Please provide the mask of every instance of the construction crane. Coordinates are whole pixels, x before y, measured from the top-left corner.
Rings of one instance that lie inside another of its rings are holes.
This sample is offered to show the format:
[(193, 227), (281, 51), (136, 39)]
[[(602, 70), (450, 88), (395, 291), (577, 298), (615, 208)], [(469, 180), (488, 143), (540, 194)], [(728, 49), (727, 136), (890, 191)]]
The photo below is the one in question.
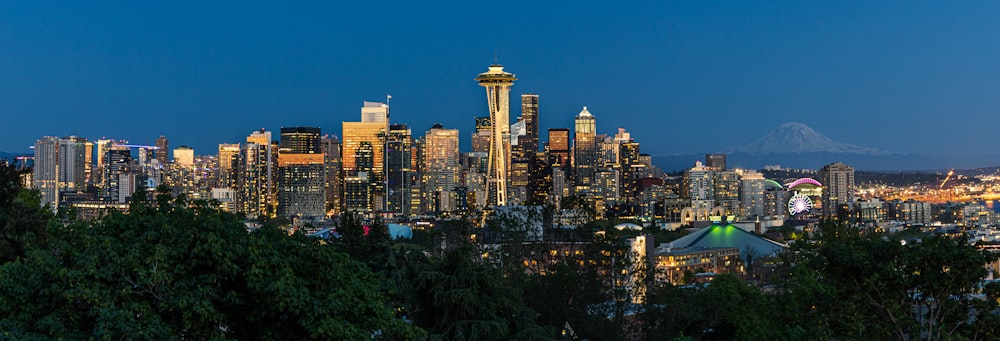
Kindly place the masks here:
[(954, 169), (951, 169), (947, 174), (946, 178), (943, 180), (939, 187), (939, 189), (943, 189), (943, 188), (947, 182), (952, 176), (954, 173)]

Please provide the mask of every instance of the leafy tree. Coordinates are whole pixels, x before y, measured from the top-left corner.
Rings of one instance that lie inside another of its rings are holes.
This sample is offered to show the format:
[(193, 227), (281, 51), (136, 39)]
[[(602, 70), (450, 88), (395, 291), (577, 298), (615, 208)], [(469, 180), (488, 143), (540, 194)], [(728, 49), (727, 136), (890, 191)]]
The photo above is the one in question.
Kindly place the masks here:
[(387, 339), (420, 338), (420, 330), (395, 318), (379, 287), (377, 276), (332, 247), (302, 236), (289, 236), (276, 228), (263, 228), (249, 234), (240, 218), (220, 211), (204, 201), (187, 202), (183, 197), (174, 198), (162, 191), (153, 205), (141, 194), (134, 197), (128, 214), (113, 213), (93, 222), (75, 221), (50, 226), (53, 238), (45, 248), (31, 249), (25, 258), (0, 266), (0, 327), (6, 338), (131, 339), (365, 339), (380, 335)]
[(686, 337), (711, 340), (752, 340), (787, 339), (780, 328), (774, 325), (771, 307), (771, 297), (764, 295), (761, 291), (732, 275), (724, 274), (717, 277), (709, 284), (698, 284), (679, 287), (667, 284), (654, 288), (649, 297), (643, 318), (648, 328), (646, 338), (651, 339), (682, 339)]
[(495, 267), (473, 260), (474, 250), (467, 246), (446, 253), (442, 259), (434, 259), (421, 266), (414, 279), (419, 298), (414, 320), (417, 324), (426, 328), (432, 339), (461, 340), (523, 340), (544, 339), (552, 333), (537, 325), (535, 312), (524, 305), (516, 289), (509, 284)]
[(964, 239), (941, 236), (928, 236), (920, 242), (905, 245), (892, 239), (866, 235), (846, 224), (835, 222), (822, 222), (820, 243), (815, 246), (805, 245), (796, 251), (798, 260), (792, 268), (786, 289), (788, 295), (787, 306), (796, 307), (790, 316), (805, 317), (803, 321), (826, 334), (823, 338), (846, 339), (906, 339), (919, 338), (936, 340), (970, 336), (981, 330), (982, 323), (970, 318), (970, 311), (977, 311), (977, 301), (971, 297), (986, 274), (983, 265), (997, 258), (994, 254), (978, 250)]
[(49, 238), (45, 226), (53, 216), (48, 206), (42, 207), (41, 202), (41, 195), (37, 190), (22, 188), (21, 176), (23, 172), (5, 163), (0, 163), (0, 264), (6, 263), (25, 256), (27, 250), (33, 246), (43, 244)]

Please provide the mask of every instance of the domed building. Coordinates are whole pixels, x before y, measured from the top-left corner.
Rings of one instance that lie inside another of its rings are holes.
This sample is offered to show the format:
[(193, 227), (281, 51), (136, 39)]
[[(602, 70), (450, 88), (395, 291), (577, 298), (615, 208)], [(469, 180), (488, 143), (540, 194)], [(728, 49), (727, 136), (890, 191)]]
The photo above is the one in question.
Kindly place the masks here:
[(742, 261), (747, 262), (752, 255), (754, 258), (767, 257), (775, 255), (788, 247), (787, 245), (758, 236), (726, 222), (713, 222), (712, 225), (670, 242), (671, 248), (679, 249), (684, 248), (739, 248)]

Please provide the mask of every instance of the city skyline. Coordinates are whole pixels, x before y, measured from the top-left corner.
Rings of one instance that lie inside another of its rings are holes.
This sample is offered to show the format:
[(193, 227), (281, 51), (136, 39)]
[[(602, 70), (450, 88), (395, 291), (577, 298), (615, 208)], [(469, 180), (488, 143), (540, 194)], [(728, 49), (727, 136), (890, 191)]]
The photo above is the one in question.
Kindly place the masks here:
[[(168, 136), (172, 146), (191, 145), (197, 154), (210, 154), (219, 143), (233, 143), (261, 128), (276, 131), (281, 127), (316, 126), (331, 134), (342, 130), (338, 122), (353, 120), (362, 101), (380, 101), (392, 93), (393, 121), (423, 132), (435, 123), (461, 130), (460, 149), (469, 150), (475, 117), (488, 116), (481, 88), (471, 79), (495, 58), (519, 78), (510, 95), (539, 94), (540, 130), (572, 127), (574, 117), (584, 105), (599, 119), (597, 133), (611, 134), (621, 126), (643, 143), (643, 153), (662, 155), (721, 151), (752, 141), (783, 122), (802, 121), (838, 141), (899, 152), (939, 155), (992, 153), (990, 127), (996, 125), (998, 68), (991, 62), (1000, 56), (1000, 48), (985, 44), (1000, 28), (990, 16), (998, 5), (988, 4), (645, 4), (630, 6), (585, 4), (571, 7), (538, 3), (528, 12), (476, 4), (455, 5), (452, 11), (431, 11), (413, 4), (301, 4), (276, 7), (249, 2), (236, 9), (221, 5), (71, 4), (48, 6), (29, 4), (2, 4), (0, 38), (7, 47), (0, 55), (0, 103), (9, 131), (0, 138), (0, 152), (24, 152), (41, 136), (105, 137), (152, 145), (160, 135)], [(520, 24), (489, 31), (477, 22), (493, 10)], [(511, 123), (520, 115), (519, 108), (511, 108)], [(373, 17), (391, 24), (369, 25)], [(704, 139), (723, 130), (724, 138)]]

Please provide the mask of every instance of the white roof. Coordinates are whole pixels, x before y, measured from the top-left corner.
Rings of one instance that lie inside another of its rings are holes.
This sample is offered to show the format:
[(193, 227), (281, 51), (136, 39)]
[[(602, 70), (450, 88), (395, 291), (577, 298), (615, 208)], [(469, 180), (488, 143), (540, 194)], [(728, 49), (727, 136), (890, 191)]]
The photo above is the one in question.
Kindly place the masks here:
[(632, 223), (620, 223), (622, 224), (615, 225), (614, 228), (621, 230), (627, 229), (632, 230), (642, 230), (642, 227), (636, 224)]

